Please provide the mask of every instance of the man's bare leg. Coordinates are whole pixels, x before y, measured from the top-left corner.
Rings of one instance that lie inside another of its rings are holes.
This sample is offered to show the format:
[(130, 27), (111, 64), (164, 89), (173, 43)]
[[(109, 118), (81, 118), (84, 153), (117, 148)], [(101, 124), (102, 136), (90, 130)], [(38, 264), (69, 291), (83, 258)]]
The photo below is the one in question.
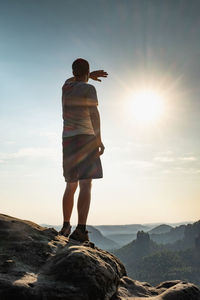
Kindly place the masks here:
[(63, 216), (64, 222), (70, 222), (70, 220), (74, 203), (74, 195), (78, 185), (78, 180), (77, 182), (67, 183), (65, 191), (63, 197)]
[(91, 196), (91, 191), (92, 179), (86, 179), (82, 180), (79, 180), (79, 185), (80, 189), (77, 206), (78, 212), (78, 224), (86, 225), (90, 204)]
[(92, 179), (85, 179), (83, 180), (79, 180), (79, 184), (80, 190), (77, 204), (78, 216), (78, 224), (76, 228), (73, 233), (69, 236), (70, 239), (79, 240), (77, 241), (82, 242), (89, 241), (88, 232), (86, 229), (86, 223), (90, 205), (91, 193), (91, 185)]

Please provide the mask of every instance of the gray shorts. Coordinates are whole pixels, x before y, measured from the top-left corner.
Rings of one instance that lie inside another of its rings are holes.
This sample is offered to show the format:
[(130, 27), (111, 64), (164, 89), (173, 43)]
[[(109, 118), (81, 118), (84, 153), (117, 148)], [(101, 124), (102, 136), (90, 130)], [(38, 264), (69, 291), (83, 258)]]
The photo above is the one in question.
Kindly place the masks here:
[(91, 135), (82, 134), (69, 137), (64, 137), (62, 141), (63, 149), (63, 174), (66, 182), (74, 182), (83, 179), (94, 179), (103, 177), (103, 173), (102, 166), (99, 154), (99, 148), (97, 144), (96, 135)]

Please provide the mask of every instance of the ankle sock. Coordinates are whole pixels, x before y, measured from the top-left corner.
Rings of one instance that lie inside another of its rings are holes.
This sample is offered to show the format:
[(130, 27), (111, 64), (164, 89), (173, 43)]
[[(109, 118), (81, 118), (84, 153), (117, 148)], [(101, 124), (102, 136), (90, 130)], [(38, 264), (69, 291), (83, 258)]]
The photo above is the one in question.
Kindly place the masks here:
[(63, 227), (65, 227), (65, 228), (69, 226), (70, 224), (70, 222), (68, 221), (64, 221), (63, 223)]
[(84, 224), (78, 224), (77, 227), (77, 229), (79, 229), (83, 232), (87, 231), (86, 230), (86, 225)]

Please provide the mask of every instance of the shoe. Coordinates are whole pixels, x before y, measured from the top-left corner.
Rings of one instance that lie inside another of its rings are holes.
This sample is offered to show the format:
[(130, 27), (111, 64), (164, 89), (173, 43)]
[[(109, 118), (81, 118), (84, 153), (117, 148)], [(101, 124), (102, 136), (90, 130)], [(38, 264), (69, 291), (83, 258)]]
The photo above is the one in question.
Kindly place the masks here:
[(59, 232), (59, 234), (64, 236), (67, 237), (70, 235), (71, 231), (71, 225), (65, 226), (67, 227), (63, 226), (62, 228)]
[(89, 241), (88, 231), (86, 229), (84, 232), (77, 228), (73, 231), (73, 232), (69, 237), (69, 239), (71, 239), (81, 242)]

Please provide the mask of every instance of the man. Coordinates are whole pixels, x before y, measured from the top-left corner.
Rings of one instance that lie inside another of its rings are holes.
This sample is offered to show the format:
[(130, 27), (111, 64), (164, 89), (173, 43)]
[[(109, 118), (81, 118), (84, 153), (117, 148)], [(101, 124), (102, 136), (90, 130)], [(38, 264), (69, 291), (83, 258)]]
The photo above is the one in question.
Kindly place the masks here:
[[(64, 216), (63, 226), (60, 233), (65, 236), (82, 242), (89, 241), (88, 232), (86, 229), (86, 223), (90, 205), (91, 193), (91, 187), (92, 179), (103, 177), (102, 167), (100, 157), (103, 153), (105, 148), (101, 140), (100, 123), (100, 116), (97, 108), (98, 102), (95, 86), (87, 83), (89, 78), (97, 81), (101, 81), (98, 77), (107, 77), (108, 74), (102, 70), (95, 71), (90, 73), (89, 63), (85, 60), (80, 58), (73, 62), (72, 69), (74, 77), (67, 80), (62, 88), (63, 127), (63, 174), (67, 183), (63, 198), (63, 218)], [(70, 236), (71, 230), (70, 219), (74, 202), (74, 194), (78, 185), (80, 189), (77, 206), (78, 212), (78, 225)]]

